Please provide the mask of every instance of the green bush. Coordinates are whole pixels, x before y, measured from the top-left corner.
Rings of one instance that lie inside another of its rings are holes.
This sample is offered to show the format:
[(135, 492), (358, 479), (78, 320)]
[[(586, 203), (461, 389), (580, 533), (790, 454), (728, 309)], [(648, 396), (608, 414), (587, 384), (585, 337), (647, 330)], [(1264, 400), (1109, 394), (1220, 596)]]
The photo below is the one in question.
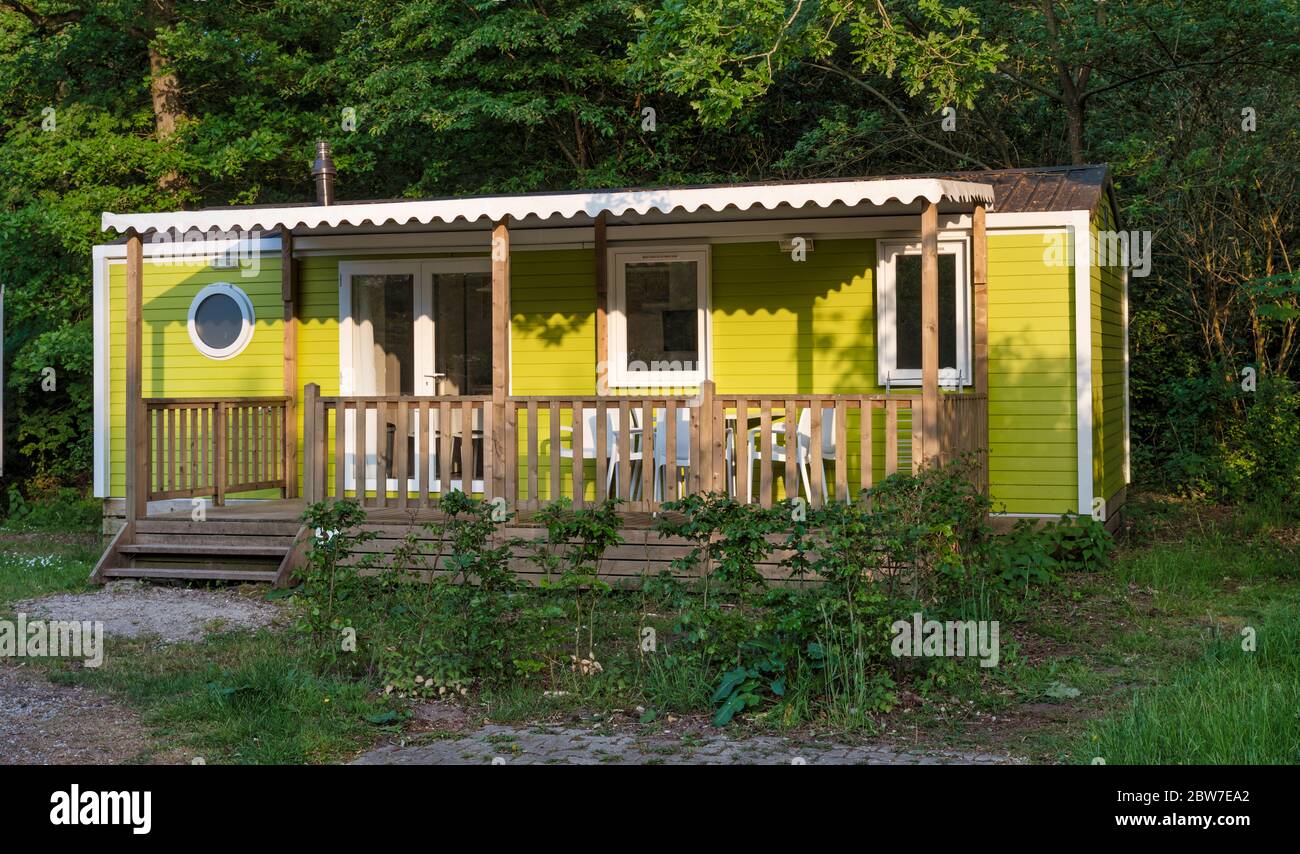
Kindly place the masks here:
[[(895, 702), (895, 677), (931, 670), (933, 661), (901, 663), (890, 652), (891, 624), (918, 612), (941, 619), (1006, 619), (1020, 599), (1065, 571), (1097, 569), (1104, 561), (1110, 539), (1096, 522), (1070, 517), (1036, 528), (1024, 522), (1004, 537), (993, 537), (987, 518), (989, 500), (972, 485), (970, 462), (891, 477), (853, 503), (832, 502), (815, 509), (793, 500), (768, 508), (738, 503), (723, 495), (696, 495), (668, 504), (656, 525), (660, 535), (684, 537), (692, 547), (672, 563), (674, 572), (644, 579), (637, 615), (628, 596), (614, 592), (601, 568), (605, 552), (622, 541), (617, 502), (579, 509), (562, 499), (535, 514), (545, 533), (525, 543), (502, 535), (509, 513), (456, 492), (441, 499), (441, 520), (409, 533), (387, 556), (365, 552), (364, 510), (351, 501), (312, 505), (305, 518), (316, 531), (302, 589), (304, 629), (319, 648), (323, 664), (369, 673), (388, 691), (403, 696), (464, 694), (472, 684), (514, 692), (532, 684), (573, 698), (640, 690), (650, 712), (711, 706), (718, 726), (742, 714), (780, 714), (784, 723), (825, 717), (846, 728), (866, 728)], [(541, 572), (538, 587), (523, 585), (510, 563), (522, 550)], [(666, 637), (652, 656), (632, 644), (649, 622)], [(779, 549), (788, 577), (776, 585), (760, 571)], [(338, 638), (350, 629), (357, 640), (353, 651), (341, 649)]]
[(61, 487), (42, 491), (30, 497), (24, 497), (17, 485), (11, 484), (8, 489), (4, 527), (13, 530), (75, 532), (93, 532), (99, 530), (102, 519), (102, 502), (98, 499), (86, 497), (83, 490), (69, 487)]
[[(547, 575), (540, 583), (541, 589), (572, 598), (573, 651), (570, 657), (570, 672), (587, 675), (602, 668), (595, 650), (594, 636), (597, 607), (603, 594), (611, 589), (600, 576), (601, 562), (606, 551), (622, 542), (620, 517), (617, 512), (618, 499), (608, 500), (598, 507), (575, 510), (568, 499), (560, 499), (540, 511), (534, 519), (546, 525), (547, 534), (532, 558)], [(553, 615), (550, 608), (539, 615), (544, 619)], [(585, 648), (583, 642), (583, 626), (587, 628)]]
[[(888, 709), (894, 703), (890, 624), (917, 612), (963, 619), (995, 618), (1010, 611), (1012, 599), (1034, 585), (1051, 581), (1065, 556), (1081, 550), (1072, 531), (1054, 536), (1022, 526), (1007, 544), (994, 537), (988, 523), (989, 501), (973, 484), (972, 460), (893, 476), (852, 503), (833, 502), (811, 510), (792, 500), (770, 509), (739, 504), (723, 495), (692, 496), (665, 507), (672, 514), (658, 522), (659, 533), (688, 538), (695, 546), (674, 565), (679, 572), (699, 574), (703, 597), (681, 608), (676, 628), (676, 660), (684, 667), (702, 667), (713, 672), (715, 723), (724, 724), (742, 712), (763, 711), (768, 704), (836, 717), (841, 726), (869, 726), (871, 713)], [(815, 577), (821, 583), (799, 588), (769, 586), (756, 567), (778, 547), (790, 553), (782, 560), (792, 578)]]
[(1256, 499), (1273, 500), (1293, 496), (1300, 488), (1300, 387), (1286, 376), (1258, 375), (1255, 390), (1243, 390), (1240, 372), (1222, 367), (1207, 375), (1169, 382), (1163, 418), (1155, 434), (1139, 449), (1137, 471), (1150, 471), (1152, 481), (1183, 495), (1224, 502), (1237, 502)]

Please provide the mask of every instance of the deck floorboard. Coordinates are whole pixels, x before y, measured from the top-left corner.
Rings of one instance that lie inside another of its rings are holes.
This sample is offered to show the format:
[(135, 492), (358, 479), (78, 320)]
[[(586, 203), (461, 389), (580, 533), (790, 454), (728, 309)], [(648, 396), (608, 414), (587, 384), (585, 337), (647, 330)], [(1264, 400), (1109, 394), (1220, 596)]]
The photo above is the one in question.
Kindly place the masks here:
[[(307, 504), (303, 499), (269, 499), (264, 501), (249, 501), (218, 506), (210, 504), (206, 509), (206, 519), (210, 521), (299, 522)], [(423, 524), (440, 520), (444, 515), (435, 508), (404, 508), (388, 507), (366, 507), (367, 523), (387, 525)], [(654, 529), (657, 517), (654, 513), (632, 511), (620, 513), (624, 529), (641, 530)], [(191, 509), (149, 514), (148, 520), (177, 521), (192, 521)], [(534, 521), (535, 511), (518, 511), (510, 523), (513, 527), (533, 527), (539, 525)]]

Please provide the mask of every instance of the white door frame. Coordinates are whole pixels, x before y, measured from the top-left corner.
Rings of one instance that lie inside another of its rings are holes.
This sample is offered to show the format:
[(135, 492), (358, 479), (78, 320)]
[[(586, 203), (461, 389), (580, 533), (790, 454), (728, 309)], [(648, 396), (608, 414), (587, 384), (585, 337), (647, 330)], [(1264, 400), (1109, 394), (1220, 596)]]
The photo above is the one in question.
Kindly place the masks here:
[[(414, 284), (413, 313), (415, 318), (413, 335), (415, 392), (416, 396), (433, 396), (436, 392), (435, 357), (436, 351), (432, 278), (436, 274), (491, 272), (490, 258), (467, 258), (345, 261), (339, 264), (339, 396), (366, 396), (376, 394), (374, 388), (358, 388), (373, 382), (358, 382), (357, 366), (361, 362), (360, 339), (352, 312), (352, 277), (360, 275), (410, 275)], [(367, 473), (365, 490), (377, 490), (377, 412), (367, 415)], [(345, 489), (356, 490), (353, 432), (355, 428), (355, 413), (349, 409), (345, 425)], [(408, 493), (418, 490), (417, 473), (421, 464), (417, 442), (415, 456), (411, 463), (412, 476), (407, 483)], [(429, 479), (431, 491), (442, 492), (435, 460), (431, 453)], [(411, 413), (412, 429), (418, 432), (421, 428), (418, 411)], [(398, 492), (398, 484), (396, 478), (387, 478), (386, 491)], [(482, 480), (471, 480), (470, 491), (483, 492)], [(461, 488), (461, 481), (452, 481), (448, 488)]]

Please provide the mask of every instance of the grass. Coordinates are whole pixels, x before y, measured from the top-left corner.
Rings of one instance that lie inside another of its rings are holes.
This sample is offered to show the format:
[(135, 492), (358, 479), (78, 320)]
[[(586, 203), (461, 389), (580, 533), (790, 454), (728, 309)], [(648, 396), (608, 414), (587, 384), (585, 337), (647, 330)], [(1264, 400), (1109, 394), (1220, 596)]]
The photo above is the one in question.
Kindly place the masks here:
[(1257, 648), (1252, 651), (1243, 648), (1244, 638), (1231, 635), (1210, 643), (1201, 657), (1174, 670), (1161, 684), (1132, 693), (1127, 709), (1091, 725), (1074, 752), (1085, 760), (1090, 752), (1110, 764), (1300, 764), (1300, 610), (1293, 603), (1273, 608), (1255, 627)]
[(0, 535), (0, 612), (8, 610), (12, 603), (46, 594), (87, 589), (86, 582), (98, 556), (98, 549), (83, 538), (76, 538), (71, 542)]
[[(1154, 543), (1131, 549), (1116, 566), (1116, 582), (1150, 599), (1148, 610), (1137, 609), (1134, 629), (1118, 636), (1112, 646), (1122, 659), (1138, 662), (1145, 678), (1114, 692), (1120, 709), (1091, 722), (1068, 750), (1075, 762), (1101, 757), (1109, 764), (1300, 764), (1300, 563), (1296, 536), (1299, 531), (1296, 520), (1277, 508), (1259, 507), (1208, 519), (1195, 510), (1167, 517), (1154, 531)], [(1256, 649), (1244, 649), (1243, 629), (1252, 630)]]
[(173, 644), (163, 650), (148, 642), (116, 642), (101, 669), (60, 669), (51, 674), (54, 681), (74, 682), (113, 693), (145, 712), (144, 719), (161, 740), (208, 763), (293, 764), (336, 761), (370, 745), (385, 728), (374, 723), (388, 707), (370, 694), (365, 684), (338, 676), (320, 675), (307, 663), (293, 636), (263, 630), (215, 635), (200, 643)]

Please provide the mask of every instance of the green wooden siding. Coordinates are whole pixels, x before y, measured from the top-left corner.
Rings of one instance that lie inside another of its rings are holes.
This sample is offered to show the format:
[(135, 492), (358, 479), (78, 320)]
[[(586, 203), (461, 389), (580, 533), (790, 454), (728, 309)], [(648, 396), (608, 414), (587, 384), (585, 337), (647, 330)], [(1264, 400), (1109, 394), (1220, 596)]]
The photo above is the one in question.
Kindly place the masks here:
[[(263, 256), (257, 275), (245, 276), (243, 270), (214, 270), (201, 264), (144, 264), (142, 303), (142, 385), (144, 397), (185, 397), (278, 395), (282, 393), (283, 329), (279, 254)], [(188, 336), (188, 307), (201, 288), (216, 282), (229, 282), (245, 290), (254, 306), (255, 332), (245, 350), (231, 359), (215, 361), (199, 353)], [(109, 424), (110, 496), (125, 496), (125, 262), (116, 262), (109, 265)]]
[(1050, 266), (1044, 255), (1055, 236), (1035, 233), (989, 235), (989, 391), (990, 493), (997, 507), (1011, 513), (1062, 513), (1077, 507), (1076, 380), (1074, 332), (1073, 267), (1062, 265)]
[(512, 387), (514, 395), (595, 395), (597, 381), (595, 312), (596, 306), (595, 252), (591, 249), (518, 252), (511, 257), (511, 305)]
[[(597, 388), (595, 251), (591, 249), (516, 252), (511, 259), (511, 304), (512, 392), (517, 396), (594, 395)], [(539, 494), (544, 500), (552, 498), (549, 471), (551, 453), (549, 413), (544, 405), (538, 415)], [(517, 431), (517, 480), (520, 497), (527, 497), (527, 417), (521, 411)], [(595, 460), (584, 462), (585, 498), (595, 500)], [(573, 498), (571, 462), (562, 462), (561, 495)], [(561, 414), (561, 426), (572, 427), (571, 414)], [(567, 436), (560, 441), (567, 448), (571, 440)]]
[[(1112, 514), (1119, 508), (1112, 501), (1125, 486), (1124, 465), (1124, 339), (1122, 307), (1123, 293), (1123, 272), (1121, 266), (1094, 264), (1091, 269), (1090, 292), (1093, 389), (1093, 495), (1106, 499), (1106, 514)], [(1092, 238), (1095, 246), (1099, 230), (1114, 230), (1117, 223), (1108, 200), (1104, 199), (1092, 224)]]
[[(875, 299), (876, 242), (872, 239), (818, 240), (803, 261), (796, 261), (773, 241), (713, 245), (712, 279), (713, 375), (718, 391), (727, 394), (775, 395), (786, 394), (881, 393), (876, 371)], [(856, 492), (861, 461), (858, 412), (850, 411), (847, 422), (847, 461), (851, 491)], [(883, 411), (873, 417), (872, 445), (873, 483), (884, 479), (885, 432)], [(902, 411), (899, 430), (900, 441), (910, 446), (911, 417)], [(911, 457), (906, 449), (900, 456), (900, 469), (909, 470)], [(834, 466), (827, 462), (828, 486), (834, 488)]]

